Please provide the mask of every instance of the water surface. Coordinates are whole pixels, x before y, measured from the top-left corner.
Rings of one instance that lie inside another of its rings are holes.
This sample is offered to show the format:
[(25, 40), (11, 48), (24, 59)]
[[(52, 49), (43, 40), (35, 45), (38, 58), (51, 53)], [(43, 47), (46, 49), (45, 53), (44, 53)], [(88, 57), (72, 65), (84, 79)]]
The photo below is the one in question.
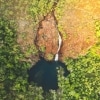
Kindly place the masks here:
[(33, 67), (32, 65), (32, 67), (28, 72), (29, 76), (28, 81), (31, 82), (35, 82), (38, 86), (42, 86), (44, 90), (45, 90), (49, 91), (47, 90), (52, 89), (56, 90), (58, 87), (57, 72), (57, 68), (60, 68), (60, 65), (64, 70), (64, 74), (65, 78), (69, 73), (69, 70), (68, 72), (67, 68), (64, 63), (63, 63), (59, 61), (46, 61), (45, 59), (41, 58), (40, 59)]

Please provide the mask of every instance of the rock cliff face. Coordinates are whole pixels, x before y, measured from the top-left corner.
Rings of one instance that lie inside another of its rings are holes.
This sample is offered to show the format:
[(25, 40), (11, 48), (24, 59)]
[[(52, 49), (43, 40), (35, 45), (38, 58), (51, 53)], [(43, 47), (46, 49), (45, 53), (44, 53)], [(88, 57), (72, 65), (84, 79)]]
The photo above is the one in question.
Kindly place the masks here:
[(63, 12), (62, 17), (59, 21), (58, 19), (58, 24), (59, 24), (63, 27), (63, 31), (67, 34), (67, 38), (64, 40), (63, 38), (63, 44), (61, 50), (61, 58), (70, 57), (75, 58), (79, 56), (80, 55), (86, 54), (86, 51), (92, 46), (96, 43), (96, 39), (95, 34), (96, 33), (95, 28), (95, 22), (96, 20), (100, 20), (100, 1), (98, 0), (94, 1), (96, 0), (75, 0), (77, 1), (71, 0), (72, 1), (74, 2), (67, 2), (66, 0), (66, 3), (64, 7), (64, 14)]
[(37, 36), (35, 42), (36, 40), (36, 44), (38, 49), (41, 53), (40, 52), (41, 56), (42, 56), (48, 60), (53, 60), (54, 56), (57, 52), (58, 46), (58, 31), (56, 25), (56, 23), (53, 13), (48, 14), (45, 18), (44, 16), (44, 21), (43, 19), (40, 23), (39, 29), (37, 33)]
[[(64, 7), (60, 9), (61, 12), (63, 8), (63, 14), (62, 14), (60, 19), (57, 19), (58, 23), (58, 26), (61, 26), (63, 31), (63, 32), (61, 31), (60, 30), (63, 41), (63, 43), (59, 53), (60, 55), (60, 60), (64, 59), (65, 57), (69, 57), (76, 58), (80, 55), (85, 55), (87, 50), (93, 46), (96, 42), (95, 29), (95, 21), (100, 19), (100, 1), (98, 0), (69, 0), (71, 1), (65, 0), (65, 2)], [(41, 51), (40, 49), (42, 48), (46, 49), (44, 51), (44, 56), (47, 60), (47, 56), (50, 54), (56, 54), (57, 48), (58, 48), (57, 41), (58, 43), (57, 29), (55, 26), (55, 20), (52, 15), (49, 15), (45, 17), (45, 18), (41, 23), (41, 28), (39, 28), (39, 30), (37, 34), (37, 44), (38, 46), (40, 51)], [(55, 15), (56, 17), (60, 15), (59, 14), (55, 9)], [(64, 33), (66, 36), (65, 40), (64, 38)]]
[[(53, 6), (56, 6), (52, 8), (54, 11), (54, 13), (51, 13), (51, 12), (48, 14), (43, 18), (39, 19), (40, 22), (35, 28), (33, 24), (34, 22), (33, 17), (28, 14), (30, 13), (26, 12), (30, 5), (28, 1), (26, 3), (26, 1), (20, 4), (21, 3), (17, 0), (15, 0), (9, 5), (10, 6), (6, 5), (7, 11), (4, 11), (3, 14), (0, 12), (0, 15), (3, 15), (12, 20), (12, 19), (16, 20), (16, 21), (18, 25), (18, 38), (17, 40), (21, 47), (24, 52), (25, 52), (29, 49), (29, 45), (30, 47), (35, 44), (37, 47), (37, 48), (39, 51), (40, 56), (42, 56), (46, 59), (49, 60), (53, 60), (56, 53), (57, 53), (58, 47), (58, 31), (60, 32), (62, 39), (62, 45), (60, 49), (59, 55), (59, 59), (62, 60), (67, 57), (77, 58), (80, 55), (85, 55), (87, 50), (93, 46), (96, 43), (97, 39), (95, 35), (96, 31), (95, 30), (95, 22), (96, 20), (100, 20), (100, 0), (60, 0), (56, 3), (58, 4)], [(3, 2), (2, 7), (2, 12), (3, 10), (3, 4), (5, 5)], [(14, 5), (15, 3), (15, 6), (11, 6)], [(37, 15), (38, 17), (40, 16), (38, 15)], [(33, 56), (32, 60), (34, 58)], [(8, 12), (10, 13), (5, 13)], [(16, 15), (15, 13), (16, 11)], [(35, 43), (34, 42), (35, 39)]]
[(85, 54), (88, 49), (95, 44), (96, 41), (95, 32), (96, 34), (95, 29), (95, 21), (100, 19), (100, 1), (98, 0), (94, 1), (96, 0), (75, 0), (77, 1), (72, 0), (70, 0), (74, 2), (67, 2), (66, 0), (66, 3), (64, 7), (64, 13), (62, 14), (62, 18), (57, 22), (63, 27), (63, 31), (67, 34), (67, 38), (64, 40), (63, 38), (63, 44), (61, 50), (61, 58), (68, 57), (76, 58), (77, 57), (80, 55)]
[[(96, 20), (100, 20), (100, 1), (98, 0), (69, 0), (71, 1), (65, 0), (64, 6), (59, 9), (62, 14), (61, 16), (60, 14), (60, 18), (58, 18), (59, 14), (56, 8), (61, 5), (56, 5), (54, 13), (47, 14), (42, 21), (40, 21), (37, 33), (36, 33), (37, 35), (35, 39), (35, 43), (39, 52), (40, 56), (42, 56), (46, 59), (49, 60), (53, 60), (58, 48), (58, 30), (59, 30), (61, 34), (63, 43), (60, 49), (59, 56), (60, 58), (58, 59), (62, 60), (67, 57), (77, 58), (80, 55), (85, 55), (87, 50), (93, 46), (96, 42), (95, 29), (95, 22)], [(29, 22), (29, 19), (28, 21), (24, 19), (23, 20), (19, 18), (19, 28), (20, 34), (19, 36), (24, 34), (26, 31), (25, 38), (23, 38), (19, 37), (19, 38), (18, 41), (22, 46), (23, 48), (33, 44), (34, 38), (33, 28), (32, 23), (31, 24), (32, 18)], [(60, 30), (60, 26), (63, 29), (61, 30)], [(58, 23), (58, 27), (57, 29), (57, 25)], [(66, 36), (66, 37), (63, 36), (67, 35)]]

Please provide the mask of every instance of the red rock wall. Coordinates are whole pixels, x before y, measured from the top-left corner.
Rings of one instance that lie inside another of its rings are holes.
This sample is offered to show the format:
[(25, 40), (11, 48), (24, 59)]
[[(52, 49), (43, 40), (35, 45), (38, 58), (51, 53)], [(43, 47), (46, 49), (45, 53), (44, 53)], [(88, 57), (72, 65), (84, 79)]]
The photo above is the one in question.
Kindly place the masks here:
[[(49, 14), (45, 17), (43, 21), (41, 21), (39, 29), (37, 33), (36, 44), (39, 50), (44, 57), (45, 58), (48, 60), (53, 59), (54, 55), (57, 53), (58, 45), (58, 31), (56, 27), (56, 23), (54, 17), (52, 13)], [(45, 50), (42, 50), (43, 49)]]
[[(72, 0), (70, 1), (66, 0), (65, 5), (63, 9), (64, 9), (64, 14), (63, 12), (62, 17), (58, 20), (58, 24), (62, 27), (64, 32), (66, 33), (67, 37), (64, 41), (63, 39), (63, 43), (60, 53), (61, 53), (60, 58), (62, 59), (66, 57), (70, 57), (75, 58), (79, 56), (80, 55), (86, 54), (86, 51), (92, 46), (96, 43), (96, 39), (95, 34), (96, 33), (95, 28), (95, 22), (96, 20), (100, 20), (100, 0)], [(59, 16), (56, 14), (59, 14), (55, 11), (56, 16)], [(61, 31), (61, 33), (63, 37), (63, 33)]]

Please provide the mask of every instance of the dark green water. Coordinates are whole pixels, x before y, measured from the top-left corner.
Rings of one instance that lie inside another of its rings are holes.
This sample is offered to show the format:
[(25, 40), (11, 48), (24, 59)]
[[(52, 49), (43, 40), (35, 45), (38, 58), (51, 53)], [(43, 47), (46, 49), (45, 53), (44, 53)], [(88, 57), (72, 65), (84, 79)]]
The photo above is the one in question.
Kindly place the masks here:
[(46, 61), (46, 60), (42, 58), (33, 66), (32, 67), (28, 72), (29, 76), (28, 80), (29, 82), (33, 82), (37, 84), (38, 86), (42, 86), (45, 91), (48, 91), (50, 89), (54, 89), (54, 90), (58, 89), (58, 85), (57, 72), (57, 68), (60, 68), (60, 65), (64, 70), (64, 76), (67, 77), (67, 76), (69, 73), (69, 72), (66, 67), (65, 64), (59, 61)]

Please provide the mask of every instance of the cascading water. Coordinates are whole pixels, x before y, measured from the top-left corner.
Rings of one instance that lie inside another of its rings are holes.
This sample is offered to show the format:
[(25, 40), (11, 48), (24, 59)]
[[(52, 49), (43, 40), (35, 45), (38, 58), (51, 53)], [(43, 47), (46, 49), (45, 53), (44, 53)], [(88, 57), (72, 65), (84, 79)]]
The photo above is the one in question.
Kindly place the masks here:
[(59, 57), (59, 51), (61, 47), (62, 41), (62, 39), (60, 33), (58, 31), (58, 38), (59, 36), (58, 40), (59, 38), (58, 42), (59, 40), (58, 45), (59, 45), (58, 48), (57, 52), (55, 56), (55, 61), (58, 61)]

